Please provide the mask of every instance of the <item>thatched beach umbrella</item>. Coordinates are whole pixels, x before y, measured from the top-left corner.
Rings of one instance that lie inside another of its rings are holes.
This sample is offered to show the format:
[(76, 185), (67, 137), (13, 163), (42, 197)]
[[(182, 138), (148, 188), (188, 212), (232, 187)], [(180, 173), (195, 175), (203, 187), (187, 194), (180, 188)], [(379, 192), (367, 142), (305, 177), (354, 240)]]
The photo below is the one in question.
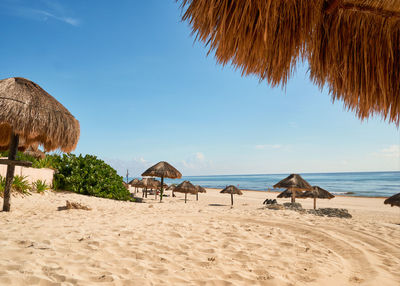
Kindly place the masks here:
[(164, 161), (161, 161), (148, 169), (141, 175), (144, 176), (161, 177), (160, 202), (162, 201), (163, 193), (164, 178), (170, 178), (175, 179), (180, 178), (183, 176), (182, 175), (178, 170), (168, 163)]
[(186, 193), (185, 194), (185, 204), (187, 201), (187, 195), (188, 193), (195, 194), (197, 193), (197, 188), (192, 184), (188, 181), (185, 181), (175, 187), (173, 191), (176, 192)]
[(297, 191), (302, 191), (311, 190), (312, 186), (299, 175), (297, 174), (291, 174), (286, 178), (282, 180), (273, 186), (275, 188), (285, 188), (291, 191), (292, 195), (292, 203), (296, 202), (295, 201)]
[(196, 200), (198, 200), (198, 193), (206, 193), (206, 189), (203, 187), (199, 185), (194, 186), (196, 187), (197, 191), (196, 196)]
[(230, 63), (236, 68), (240, 69), (243, 75), (255, 75), (273, 86), (286, 84), (295, 69), (298, 62), (308, 58), (311, 80), (321, 87), (327, 85), (334, 100), (342, 100), (347, 108), (354, 110), (359, 118), (364, 119), (375, 113), (380, 114), (386, 119), (399, 125), (400, 117), (400, 46), (399, 42), (400, 24), (400, 1), (386, 0), (231, 0), (210, 1), (206, 0), (180, 0), (184, 13), (182, 18), (190, 24), (196, 39), (205, 43), (210, 52), (214, 52), (217, 62), (223, 65)]
[(147, 197), (147, 189), (151, 189), (150, 190), (154, 189), (156, 190), (155, 195), (155, 200), (157, 197), (157, 190), (161, 185), (161, 183), (153, 178), (143, 178), (141, 181), (141, 183), (145, 189), (146, 195), (146, 199)]
[(396, 194), (392, 196), (384, 201), (384, 204), (390, 204), (393, 208), (393, 206), (397, 206), (400, 207), (400, 193), (399, 193), (397, 194)]
[(40, 150), (38, 148), (38, 144), (31, 144), (24, 152), (24, 154), (31, 156), (37, 159), (44, 159), (46, 156), (46, 154)]
[(137, 187), (137, 185), (140, 181), (140, 180), (136, 178), (132, 180), (129, 182), (130, 185), (135, 188), (135, 192), (137, 192), (138, 185)]
[[(291, 198), (293, 196), (293, 192), (289, 189), (287, 189), (285, 190), (279, 194), (278, 194), (277, 198)], [(296, 197), (302, 197), (302, 195), (299, 190), (298, 192), (297, 190)]]
[(219, 193), (227, 193), (231, 195), (231, 205), (233, 208), (233, 196), (234, 194), (241, 195), (243, 194), (240, 189), (239, 189), (235, 186), (233, 185), (231, 185), (226, 187)]
[(315, 210), (316, 208), (316, 199), (331, 199), (335, 197), (335, 196), (326, 190), (317, 186), (313, 186), (311, 190), (303, 192), (299, 197), (300, 198), (312, 198), (314, 199), (314, 203), (313, 205)]
[(15, 165), (30, 165), (15, 160), (17, 150), (20, 139), (28, 146), (32, 144), (39, 144), (43, 146), (45, 151), (50, 151), (58, 149), (64, 152), (69, 152), (75, 149), (79, 139), (80, 131), (79, 123), (69, 111), (54, 98), (35, 83), (26, 79), (17, 77), (0, 80), (0, 146), (8, 146), (10, 152), (7, 160), (3, 159), (1, 163), (8, 165), (4, 193), (4, 200), (3, 211), (10, 211), (10, 196), (11, 184), (13, 180)]

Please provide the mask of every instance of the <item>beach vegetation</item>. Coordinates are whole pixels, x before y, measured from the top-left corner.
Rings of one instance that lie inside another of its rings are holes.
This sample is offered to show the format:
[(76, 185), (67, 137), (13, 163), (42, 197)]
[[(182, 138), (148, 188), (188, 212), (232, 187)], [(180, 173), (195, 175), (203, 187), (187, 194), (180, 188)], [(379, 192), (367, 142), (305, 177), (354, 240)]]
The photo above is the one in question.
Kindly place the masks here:
[(50, 188), (49, 187), (46, 183), (47, 182), (40, 180), (38, 180), (32, 183), (32, 191), (34, 191), (38, 193), (42, 193), (46, 190)]
[(103, 161), (92, 155), (78, 156), (71, 154), (63, 154), (62, 156), (58, 155), (47, 155), (49, 156), (53, 156), (53, 166), (57, 170), (54, 179), (53, 188), (63, 190), (73, 191), (80, 194), (118, 200), (128, 200), (132, 201), (130, 193), (123, 185), (123, 178), (117, 174), (117, 171)]
[(31, 188), (31, 187), (29, 183), (26, 178), (28, 178), (25, 176), (15, 175), (13, 179), (12, 188), (12, 190), (19, 193), (23, 195), (27, 195), (31, 193), (29, 192)]

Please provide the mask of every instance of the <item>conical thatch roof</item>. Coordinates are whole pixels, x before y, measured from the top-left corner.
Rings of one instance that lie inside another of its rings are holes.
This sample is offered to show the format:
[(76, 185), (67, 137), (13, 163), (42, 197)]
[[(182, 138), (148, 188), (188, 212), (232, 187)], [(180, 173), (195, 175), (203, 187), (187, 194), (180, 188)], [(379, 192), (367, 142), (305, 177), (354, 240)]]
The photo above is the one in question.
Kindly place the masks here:
[(206, 193), (206, 189), (203, 187), (199, 185), (194, 186), (196, 187), (198, 193)]
[(128, 183), (132, 186), (135, 187), (136, 187), (136, 184), (140, 182), (140, 180), (136, 178), (132, 180)]
[(240, 189), (239, 189), (235, 186), (233, 185), (231, 185), (226, 187), (221, 191), (220, 192), (220, 193), (224, 193), (233, 194), (241, 195), (243, 194)]
[[(280, 193), (277, 197), (278, 198), (291, 198), (292, 196), (293, 195), (291, 190), (290, 189), (286, 189), (286, 190)], [(300, 192), (296, 192), (296, 197), (299, 198), (303, 198), (303, 194), (300, 190)]]
[(164, 161), (161, 161), (148, 169), (141, 175), (144, 176), (151, 176), (169, 178), (175, 179), (177, 178), (181, 178), (182, 176), (180, 172), (178, 170), (168, 163)]
[(195, 186), (188, 181), (185, 181), (177, 185), (173, 191), (176, 192), (187, 193), (196, 194), (197, 192), (197, 190)]
[(32, 145), (27, 148), (24, 152), (24, 154), (31, 156), (37, 159), (44, 159), (46, 156), (46, 154), (37, 148), (37, 143), (36, 146), (32, 146)]
[(176, 184), (172, 184), (166, 189), (169, 190), (174, 190), (175, 189), (177, 185)]
[(214, 52), (218, 63), (225, 65), (229, 63), (241, 70), (243, 75), (256, 75), (261, 79), (266, 80), (273, 86), (280, 84), (285, 85), (295, 68), (298, 61), (308, 58), (311, 80), (321, 87), (328, 85), (333, 100), (340, 99), (350, 109), (354, 110), (359, 118), (366, 118), (375, 113), (381, 114), (390, 121), (399, 125), (400, 117), (400, 46), (399, 42), (400, 24), (400, 1), (388, 0), (223, 0), (216, 1), (201, 0), (181, 0), (184, 11), (183, 19), (189, 22), (197, 39), (203, 42)]
[(159, 188), (161, 186), (161, 182), (152, 178), (143, 178), (141, 182), (142, 183), (144, 187), (149, 188)]
[(69, 152), (75, 149), (80, 135), (80, 128), (79, 123), (66, 108), (34, 82), (26, 79), (17, 77), (0, 80), (0, 146), (8, 146), (10, 138), (12, 132), (20, 136), (20, 140), (24, 141), (26, 145), (30, 145), (34, 143), (38, 143), (42, 145), (46, 151), (59, 149), (65, 152)]
[(384, 204), (390, 204), (392, 206), (396, 206), (400, 207), (400, 193), (397, 194), (392, 196), (384, 201)]
[(275, 188), (285, 188), (297, 190), (308, 190), (312, 189), (312, 186), (299, 175), (297, 174), (291, 174), (286, 178), (282, 180), (273, 186)]
[(313, 186), (312, 189), (313, 190), (306, 191), (301, 194), (300, 194), (296, 197), (301, 198), (310, 198), (327, 199), (331, 199), (335, 197), (335, 196), (326, 190), (317, 186)]

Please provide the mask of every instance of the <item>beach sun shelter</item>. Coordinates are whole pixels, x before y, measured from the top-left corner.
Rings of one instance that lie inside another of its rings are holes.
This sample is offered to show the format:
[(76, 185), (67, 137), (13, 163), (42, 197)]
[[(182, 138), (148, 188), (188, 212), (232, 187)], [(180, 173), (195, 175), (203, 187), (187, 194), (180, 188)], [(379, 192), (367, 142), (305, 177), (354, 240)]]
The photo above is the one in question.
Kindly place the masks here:
[(384, 201), (384, 204), (390, 204), (393, 208), (393, 206), (397, 206), (400, 207), (400, 193), (399, 193), (397, 194), (396, 194), (392, 196)]
[(222, 193), (226, 193), (231, 195), (231, 207), (233, 207), (233, 195), (235, 194), (240, 195), (244, 194), (241, 191), (241, 190), (236, 187), (232, 185), (226, 187), (221, 191), (219, 192)]
[(222, 0), (215, 1), (203, 0), (180, 0), (183, 12), (182, 19), (190, 25), (195, 39), (204, 43), (211, 53), (215, 55), (217, 62), (222, 65), (231, 64), (245, 75), (254, 75), (274, 86), (280, 85), (285, 86), (299, 63), (305, 60), (309, 62), (309, 72), (310, 80), (321, 88), (327, 86), (333, 101), (343, 101), (346, 108), (355, 112), (359, 118), (365, 119), (374, 114), (379, 114), (385, 119), (398, 125), (400, 120), (400, 46), (399, 42), (400, 24), (400, 1), (386, 0)]
[(22, 162), (16, 160), (16, 154), (20, 139), (28, 146), (34, 144), (42, 145), (46, 152), (58, 149), (64, 152), (69, 152), (75, 149), (79, 139), (80, 131), (79, 123), (70, 112), (53, 97), (35, 83), (29, 80), (17, 77), (0, 80), (0, 146), (7, 146), (9, 150), (9, 154), (8, 159), (1, 159), (0, 163), (8, 165), (7, 167), (6, 182), (4, 190), (4, 194), (3, 211), (10, 211), (10, 197), (11, 187), (14, 175), (15, 166), (31, 166), (30, 162)]
[(331, 199), (335, 197), (335, 196), (326, 190), (317, 186), (313, 186), (312, 189), (304, 192), (298, 197), (301, 198), (313, 198), (314, 201), (313, 206), (315, 210), (316, 208), (316, 202), (317, 198), (320, 199)]
[(141, 175), (143, 176), (160, 177), (161, 179), (160, 200), (161, 203), (163, 196), (163, 194), (164, 178), (178, 179), (182, 177), (182, 175), (178, 170), (168, 163), (164, 161), (161, 161), (148, 169)]
[(185, 181), (175, 187), (173, 191), (176, 192), (186, 193), (185, 194), (185, 204), (187, 201), (187, 194), (189, 193), (193, 194), (197, 194), (197, 188), (192, 184), (188, 181)]
[(292, 193), (292, 201), (290, 202), (294, 203), (295, 202), (296, 194), (297, 191), (304, 191), (311, 190), (312, 186), (299, 175), (297, 174), (292, 174), (290, 175), (273, 186), (273, 188), (285, 188), (291, 191)]
[(196, 196), (196, 200), (198, 200), (198, 193), (206, 193), (206, 189), (203, 187), (199, 185), (194, 186), (196, 187), (197, 191)]

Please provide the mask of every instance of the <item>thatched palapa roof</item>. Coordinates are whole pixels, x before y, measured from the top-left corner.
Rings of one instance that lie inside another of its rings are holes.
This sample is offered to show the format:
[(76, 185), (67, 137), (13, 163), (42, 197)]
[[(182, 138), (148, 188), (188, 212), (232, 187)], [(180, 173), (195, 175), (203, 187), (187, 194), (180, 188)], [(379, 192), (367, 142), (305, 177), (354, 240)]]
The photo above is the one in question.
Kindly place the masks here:
[(216, 1), (201, 0), (180, 0), (184, 13), (182, 19), (189, 22), (197, 39), (205, 43), (210, 52), (214, 52), (217, 62), (224, 65), (230, 63), (236, 68), (241, 70), (243, 75), (256, 75), (273, 86), (281, 84), (285, 85), (295, 69), (297, 62), (307, 58), (309, 63), (311, 80), (321, 87), (328, 85), (333, 100), (342, 100), (347, 108), (354, 110), (359, 118), (363, 119), (375, 114), (380, 114), (386, 119), (399, 125), (400, 115), (400, 1), (388, 0), (223, 0)]
[(397, 206), (400, 207), (400, 193), (397, 194), (392, 196), (384, 201), (384, 204), (390, 204), (393, 208), (393, 206)]
[(170, 178), (174, 179), (183, 177), (182, 176), (182, 175), (178, 170), (168, 163), (164, 161), (161, 161), (148, 169), (141, 175), (144, 176), (153, 176), (157, 177)]
[(301, 198), (310, 198), (327, 199), (331, 199), (335, 197), (335, 196), (326, 190), (318, 186), (313, 186), (311, 190), (306, 191), (296, 197)]
[(24, 151), (24, 154), (31, 156), (37, 159), (44, 159), (46, 156), (46, 154), (40, 150), (39, 151), (38, 146), (39, 145), (35, 144), (30, 146)]
[(140, 180), (136, 178), (132, 180), (128, 183), (132, 186), (135, 187), (136, 187), (136, 184), (140, 182)]
[(195, 194), (197, 193), (197, 189), (196, 188), (193, 184), (188, 181), (185, 181), (177, 185), (173, 191), (175, 192), (188, 193)]
[(303, 191), (301, 190), (311, 190), (312, 186), (299, 175), (297, 174), (292, 174), (290, 175), (273, 186), (273, 188), (285, 188), (297, 190)]
[[(279, 194), (278, 194), (277, 198), (291, 198), (293, 195), (291, 190), (289, 189), (287, 189), (284, 191)], [(295, 197), (302, 198), (302, 192), (297, 192)]]
[(232, 185), (230, 185), (224, 188), (224, 189), (220, 191), (220, 193), (224, 193), (233, 194), (241, 195), (243, 194), (240, 189), (239, 190), (236, 186)]
[(199, 185), (194, 186), (196, 187), (198, 193), (206, 193), (207, 192), (205, 188)]
[(80, 128), (79, 123), (69, 111), (54, 98), (35, 83), (26, 79), (17, 77), (0, 80), (0, 146), (8, 146), (10, 142), (10, 137), (13, 131), (27, 146), (37, 142), (44, 147), (45, 151), (51, 151), (57, 149), (67, 152), (74, 150), (77, 144), (80, 133)]
[(172, 184), (165, 190), (172, 190), (173, 191), (176, 187), (178, 185), (174, 184)]

